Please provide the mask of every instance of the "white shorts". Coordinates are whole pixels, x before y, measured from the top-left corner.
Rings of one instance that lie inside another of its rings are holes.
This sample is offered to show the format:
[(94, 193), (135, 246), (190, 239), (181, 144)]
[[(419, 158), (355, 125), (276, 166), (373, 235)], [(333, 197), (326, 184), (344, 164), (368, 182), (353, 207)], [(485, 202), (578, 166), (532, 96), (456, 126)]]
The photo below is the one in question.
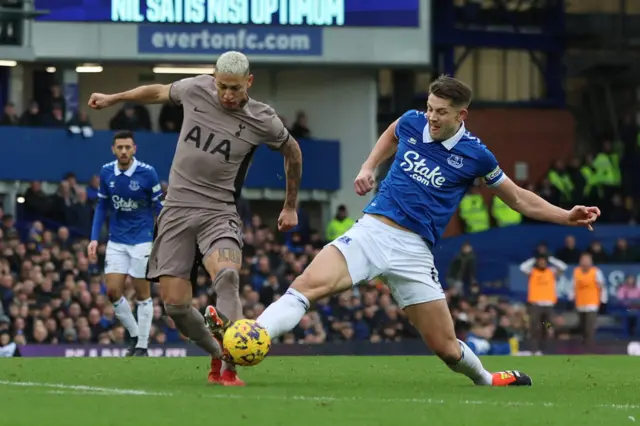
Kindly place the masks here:
[(392, 227), (366, 214), (354, 224), (346, 233), (328, 244), (339, 249), (345, 258), (354, 286), (379, 276), (384, 277), (397, 304), (402, 308), (413, 305), (446, 298), (438, 279), (438, 273), (435, 267), (433, 255), (427, 244), (419, 235)]
[(148, 262), (152, 247), (152, 242), (142, 243), (134, 245), (128, 245), (109, 241), (106, 249), (105, 274), (115, 273), (128, 275), (134, 278), (146, 278), (146, 271)]

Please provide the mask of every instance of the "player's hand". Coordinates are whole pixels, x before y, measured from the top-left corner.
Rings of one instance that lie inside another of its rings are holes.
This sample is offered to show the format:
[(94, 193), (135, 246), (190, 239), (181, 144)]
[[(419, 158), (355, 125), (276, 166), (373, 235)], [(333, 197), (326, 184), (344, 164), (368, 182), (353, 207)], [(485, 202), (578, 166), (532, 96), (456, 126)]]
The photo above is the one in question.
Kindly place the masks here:
[(575, 206), (570, 210), (568, 219), (570, 225), (575, 226), (586, 226), (591, 231), (593, 231), (593, 224), (601, 214), (599, 207), (585, 206), (577, 205), (579, 206)]
[(358, 195), (362, 196), (366, 194), (373, 189), (373, 186), (375, 182), (373, 169), (362, 168), (356, 178), (354, 182), (354, 187), (355, 191)]
[(101, 109), (106, 108), (116, 103), (116, 98), (112, 95), (105, 94), (99, 93), (92, 93), (88, 102), (89, 107), (96, 109)]
[(288, 209), (286, 208), (282, 210), (280, 215), (278, 219), (278, 230), (282, 232), (286, 232), (296, 227), (298, 223), (298, 217), (296, 209)]
[(88, 258), (89, 262), (93, 264), (97, 263), (97, 250), (98, 242), (96, 241), (91, 241), (89, 244), (87, 249), (88, 253)]

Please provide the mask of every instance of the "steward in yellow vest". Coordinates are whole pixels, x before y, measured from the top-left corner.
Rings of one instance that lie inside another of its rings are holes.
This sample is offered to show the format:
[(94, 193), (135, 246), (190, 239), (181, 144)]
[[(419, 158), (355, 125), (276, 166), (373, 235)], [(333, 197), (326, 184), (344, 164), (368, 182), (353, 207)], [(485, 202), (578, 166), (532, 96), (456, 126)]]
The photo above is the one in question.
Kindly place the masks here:
[(502, 227), (516, 225), (520, 224), (522, 221), (522, 215), (518, 212), (510, 208), (502, 199), (497, 196), (493, 196), (492, 205), (491, 211), (492, 215), (495, 220), (498, 227)]
[(481, 194), (473, 187), (462, 199), (459, 206), (459, 213), (461, 218), (465, 225), (465, 233), (473, 233), (485, 231), (490, 228), (490, 219), (488, 209)]

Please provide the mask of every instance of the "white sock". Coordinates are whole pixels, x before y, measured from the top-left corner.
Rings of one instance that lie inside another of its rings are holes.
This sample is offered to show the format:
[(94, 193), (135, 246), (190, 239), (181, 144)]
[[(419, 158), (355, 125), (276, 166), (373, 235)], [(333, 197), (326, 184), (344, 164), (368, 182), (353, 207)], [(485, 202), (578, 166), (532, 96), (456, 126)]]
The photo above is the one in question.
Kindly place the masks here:
[(476, 385), (491, 386), (493, 377), (491, 373), (485, 370), (480, 360), (472, 350), (462, 341), (458, 340), (460, 344), (462, 353), (461, 359), (455, 365), (448, 365), (452, 371), (463, 374), (470, 378)]
[(137, 309), (138, 329), (139, 333), (136, 347), (146, 349), (148, 348), (149, 339), (153, 316), (153, 307), (152, 298), (141, 301), (137, 301)]
[(307, 298), (295, 289), (289, 288), (286, 293), (275, 302), (268, 306), (262, 314), (257, 318), (257, 322), (264, 327), (265, 327), (271, 339), (274, 339), (291, 330), (298, 324), (306, 312), (309, 308), (309, 302)]
[(129, 333), (132, 338), (137, 338), (139, 334), (138, 330), (138, 326), (132, 312), (131, 307), (127, 299), (123, 295), (120, 300), (114, 303), (113, 302), (114, 309), (116, 316), (121, 323), (126, 329)]

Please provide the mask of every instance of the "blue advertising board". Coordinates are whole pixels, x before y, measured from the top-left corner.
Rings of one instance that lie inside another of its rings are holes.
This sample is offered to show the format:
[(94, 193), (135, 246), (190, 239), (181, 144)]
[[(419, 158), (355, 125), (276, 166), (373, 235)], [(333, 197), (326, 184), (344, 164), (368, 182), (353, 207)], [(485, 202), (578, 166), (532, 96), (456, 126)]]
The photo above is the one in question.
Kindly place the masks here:
[(420, 0), (226, 0), (35, 0), (35, 10), (47, 10), (51, 12), (35, 19), (39, 21), (101, 22), (134, 23), (162, 23), (232, 25), (276, 25), (285, 26), (308, 25), (334, 27), (419, 27)]
[[(22, 180), (59, 181), (66, 173), (73, 171), (80, 182), (87, 182), (92, 176), (100, 171), (101, 166), (114, 159), (111, 148), (114, 131), (97, 130), (90, 140), (78, 135), (73, 135), (64, 129), (51, 129), (12, 127), (1, 127), (0, 138), (4, 143), (3, 154), (0, 158), (0, 180)], [(300, 188), (304, 190), (315, 190), (335, 191), (340, 189), (340, 143), (336, 141), (324, 141), (300, 139), (299, 143), (303, 154), (303, 174)], [(140, 159), (156, 168), (160, 179), (167, 180), (178, 140), (178, 134), (137, 132), (135, 136)], [(244, 184), (244, 188), (256, 188), (285, 189), (286, 183), (282, 154), (262, 145), (256, 152)]]
[(143, 24), (138, 27), (138, 53), (212, 54), (220, 54), (230, 50), (236, 50), (248, 54), (298, 56), (321, 56), (323, 52), (322, 28), (316, 27), (288, 27), (238, 26), (176, 25)]

